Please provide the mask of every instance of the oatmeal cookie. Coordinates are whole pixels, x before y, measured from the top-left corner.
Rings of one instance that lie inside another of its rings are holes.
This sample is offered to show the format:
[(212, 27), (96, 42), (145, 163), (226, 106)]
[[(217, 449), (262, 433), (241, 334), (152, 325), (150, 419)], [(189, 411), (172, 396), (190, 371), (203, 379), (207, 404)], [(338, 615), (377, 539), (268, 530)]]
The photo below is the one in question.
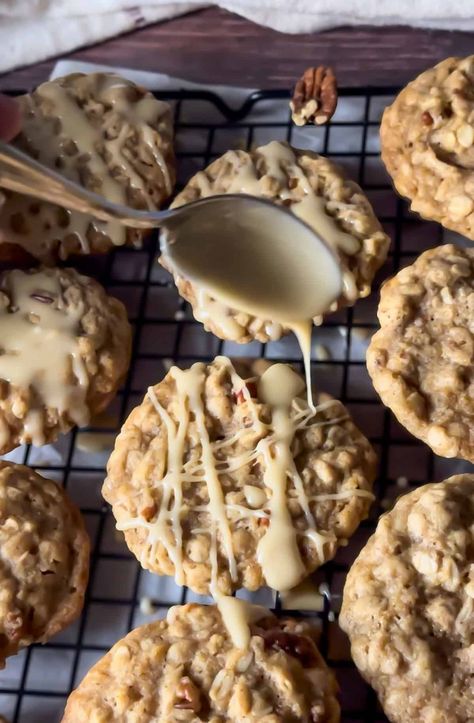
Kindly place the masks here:
[[(129, 81), (112, 74), (97, 73), (81, 74), (77, 73), (44, 83), (31, 93), (19, 98), (23, 116), (22, 133), (12, 142), (19, 148), (53, 169), (111, 200), (140, 209), (158, 209), (172, 193), (175, 179), (171, 113), (169, 105), (155, 99), (151, 93)], [(0, 259), (17, 261), (33, 257), (47, 263), (76, 254), (103, 253), (115, 245), (139, 245), (145, 232), (134, 229), (127, 229), (119, 224), (100, 222), (89, 216), (12, 192), (5, 192), (6, 197), (0, 211)]]
[(0, 668), (4, 667), (6, 658), (32, 643), (45, 642), (72, 622), (81, 612), (88, 577), (89, 557), (89, 540), (79, 511), (59, 485), (42, 477), (27, 467), (0, 460)]
[(411, 200), (411, 209), (425, 218), (435, 220), (447, 227), (474, 240), (474, 54), (466, 58), (449, 58), (421, 74), (404, 89), (384, 112), (380, 129), (382, 158), (398, 192)]
[(235, 721), (241, 723), (276, 723), (280, 721), (307, 723), (338, 723), (339, 707), (336, 697), (337, 685), (333, 675), (324, 662), (314, 642), (314, 630), (304, 621), (280, 620), (263, 608), (258, 621), (250, 625), (251, 638), (247, 648), (237, 648), (230, 638), (217, 607), (194, 604), (172, 607), (165, 620), (157, 620), (134, 630), (118, 643), (88, 673), (82, 682), (69, 698), (62, 723), (80, 723), (88, 721), (126, 721), (130, 723), (173, 722), (178, 721), (222, 723)]
[[(279, 589), (289, 589), (334, 555), (368, 513), (377, 458), (366, 438), (358, 431), (341, 403), (322, 393), (315, 398), (315, 412), (307, 404), (303, 379), (286, 365), (273, 364), (260, 376), (257, 370), (247, 370), (245, 382), (227, 357), (218, 357), (209, 365), (197, 364), (184, 372), (173, 367), (162, 382), (149, 389), (142, 404), (133, 410), (117, 438), (102, 493), (113, 509), (118, 529), (124, 531), (127, 544), (144, 567), (158, 574), (175, 575), (178, 584), (185, 584), (198, 593), (230, 592), (243, 586), (252, 591), (266, 584)], [(262, 391), (269, 382), (277, 392), (282, 384), (274, 375), (287, 375), (295, 390), (287, 408), (274, 410)]]
[(427, 723), (466, 723), (474, 719), (474, 689), (472, 684), (474, 637), (474, 474), (456, 475), (441, 483), (425, 485), (402, 497), (392, 511), (382, 516), (376, 530), (350, 570), (345, 585), (340, 624), (350, 637), (354, 661), (363, 675), (375, 689), (390, 720), (396, 723), (405, 723), (409, 720)]
[(97, 282), (70, 269), (51, 268), (23, 272), (19, 270), (5, 271), (0, 278), (0, 455), (23, 443), (44, 444), (52, 441), (75, 425), (86, 426), (91, 416), (105, 408), (114, 396), (127, 371), (131, 347), (131, 331), (123, 304), (116, 299), (109, 297)]
[(411, 433), (425, 442), (439, 455), (447, 457), (461, 457), (474, 463), (474, 250), (450, 245), (444, 245), (425, 252), (412, 264), (383, 285), (378, 313), (381, 328), (373, 337), (367, 353), (367, 367), (375, 388), (382, 400)]
[[(312, 152), (293, 149), (285, 143), (275, 141), (249, 152), (241, 151), (229, 151), (203, 171), (195, 175), (173, 202), (172, 208), (207, 196), (229, 193), (245, 193), (270, 199), (289, 208), (317, 230), (325, 240), (337, 249), (343, 271), (344, 293), (329, 309), (333, 311), (341, 306), (354, 304), (356, 300), (369, 294), (373, 277), (386, 258), (389, 241), (359, 185), (346, 179), (341, 169), (329, 160)], [(211, 297), (195, 284), (177, 273), (168, 257), (162, 254), (159, 262), (173, 274), (180, 295), (192, 305), (195, 318), (204, 323), (205, 328), (221, 338), (245, 343), (255, 339), (264, 342), (277, 339), (288, 330), (271, 320), (261, 319), (228, 307)], [(223, 315), (232, 319), (232, 329), (220, 321)], [(316, 317), (315, 322), (320, 323), (321, 319)]]

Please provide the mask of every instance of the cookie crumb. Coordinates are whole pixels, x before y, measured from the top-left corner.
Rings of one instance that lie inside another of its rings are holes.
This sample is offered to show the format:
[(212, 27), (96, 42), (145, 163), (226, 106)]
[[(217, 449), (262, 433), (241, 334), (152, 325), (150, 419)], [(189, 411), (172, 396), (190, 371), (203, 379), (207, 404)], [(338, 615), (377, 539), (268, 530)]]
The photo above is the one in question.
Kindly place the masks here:
[(315, 344), (314, 351), (316, 359), (320, 361), (328, 361), (332, 359), (332, 354), (328, 347), (322, 344)]
[(368, 328), (364, 327), (352, 327), (351, 332), (351, 336), (360, 341), (365, 341), (372, 336), (372, 330)]
[(144, 595), (140, 600), (139, 607), (141, 613), (146, 616), (151, 616), (155, 614), (156, 610), (150, 598)]
[(408, 478), (405, 476), (399, 476), (396, 480), (396, 485), (401, 488), (407, 488), (409, 484)]
[(327, 583), (325, 582), (320, 584), (318, 589), (320, 594), (324, 596), (330, 603), (332, 595), (329, 587)]
[(78, 432), (76, 439), (76, 446), (80, 451), (91, 454), (102, 453), (113, 450), (116, 435), (111, 433), (83, 432)]

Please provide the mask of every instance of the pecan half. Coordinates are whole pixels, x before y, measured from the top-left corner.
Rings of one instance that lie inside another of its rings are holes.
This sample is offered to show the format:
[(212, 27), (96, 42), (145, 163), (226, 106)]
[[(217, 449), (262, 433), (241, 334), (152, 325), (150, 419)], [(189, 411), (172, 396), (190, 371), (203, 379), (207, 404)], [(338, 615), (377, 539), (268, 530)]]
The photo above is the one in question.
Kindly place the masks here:
[(199, 690), (193, 682), (188, 676), (183, 676), (177, 686), (175, 694), (176, 696), (176, 700), (173, 706), (178, 709), (191, 710), (197, 714), (201, 708), (201, 694)]
[(302, 76), (296, 83), (290, 105), (292, 112), (292, 120), (296, 125), (301, 126), (311, 123), (319, 125), (328, 122), (335, 112), (337, 101), (337, 84), (335, 76), (330, 67), (320, 66), (306, 69)]

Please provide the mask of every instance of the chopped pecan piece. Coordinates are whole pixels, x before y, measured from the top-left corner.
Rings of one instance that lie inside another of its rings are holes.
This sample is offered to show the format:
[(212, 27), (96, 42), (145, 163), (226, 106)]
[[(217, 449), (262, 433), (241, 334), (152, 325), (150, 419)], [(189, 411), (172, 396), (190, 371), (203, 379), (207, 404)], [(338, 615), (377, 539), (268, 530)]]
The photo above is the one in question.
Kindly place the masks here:
[(201, 708), (201, 694), (199, 690), (193, 682), (188, 676), (183, 676), (180, 681), (176, 689), (176, 701), (173, 706), (178, 709), (191, 710), (197, 714)]
[(141, 515), (148, 523), (155, 516), (158, 510), (158, 506), (154, 503), (151, 505), (146, 507), (141, 510)]
[[(257, 388), (255, 382), (247, 382), (244, 386), (246, 387), (249, 393), (251, 398), (257, 398)], [(244, 387), (243, 387), (237, 391), (233, 393), (236, 403), (240, 404), (247, 400), (244, 394)]]
[(422, 121), (424, 125), (430, 126), (433, 125), (433, 119), (431, 115), (428, 111), (424, 111), (421, 116)]
[(272, 648), (275, 650), (282, 650), (289, 655), (299, 660), (299, 661), (304, 668), (311, 668), (316, 666), (318, 662), (314, 644), (308, 637), (286, 632), (279, 630), (269, 630), (263, 634), (265, 648)]
[(320, 66), (306, 69), (303, 75), (296, 83), (290, 105), (292, 112), (292, 120), (296, 125), (301, 126), (311, 123), (320, 125), (328, 122), (335, 112), (337, 101), (337, 84), (335, 76), (330, 67)]

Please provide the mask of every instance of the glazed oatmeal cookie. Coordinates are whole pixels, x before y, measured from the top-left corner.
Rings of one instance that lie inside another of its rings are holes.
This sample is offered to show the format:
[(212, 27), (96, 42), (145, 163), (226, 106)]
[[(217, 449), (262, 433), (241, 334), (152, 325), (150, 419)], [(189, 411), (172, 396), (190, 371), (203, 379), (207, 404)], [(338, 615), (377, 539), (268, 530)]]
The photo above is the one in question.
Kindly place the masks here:
[(33, 643), (44, 642), (62, 630), (78, 616), (82, 608), (88, 576), (89, 558), (89, 540), (80, 514), (61, 487), (24, 466), (0, 461), (0, 668), (4, 667), (6, 658)]
[(0, 277), (0, 455), (23, 443), (44, 444), (52, 441), (75, 425), (87, 425), (91, 415), (104, 409), (114, 396), (127, 371), (131, 347), (131, 331), (123, 303), (109, 296), (97, 282), (70, 269), (52, 268), (26, 271), (16, 270), (3, 272)]
[(441, 483), (425, 485), (402, 497), (392, 511), (382, 516), (376, 530), (350, 570), (347, 578), (339, 622), (350, 637), (354, 661), (362, 674), (375, 689), (389, 719), (395, 723), (405, 723), (410, 720), (426, 723), (465, 723), (474, 720), (474, 688), (472, 684), (474, 637), (474, 474), (465, 474), (452, 477)]
[(425, 442), (439, 455), (447, 457), (461, 457), (474, 463), (474, 249), (466, 249), (452, 245), (444, 245), (425, 252), (412, 264), (383, 285), (378, 313), (381, 328), (373, 337), (367, 353), (367, 367), (375, 388), (382, 400), (411, 433)]
[(307, 622), (279, 619), (261, 608), (256, 622), (250, 625), (250, 641), (245, 648), (236, 647), (230, 638), (217, 607), (189, 604), (170, 608), (166, 620), (157, 620), (134, 630), (121, 640), (90, 671), (69, 698), (62, 723), (84, 723), (88, 721), (127, 721), (131, 723), (174, 722), (178, 721), (220, 723), (278, 723), (338, 723), (339, 707), (336, 697), (337, 685), (333, 675), (324, 662), (313, 640), (315, 632)]
[[(343, 271), (343, 294), (329, 310), (333, 311), (341, 306), (354, 304), (356, 300), (369, 294), (373, 277), (386, 258), (389, 240), (375, 216), (369, 202), (358, 185), (346, 179), (341, 169), (329, 160), (312, 152), (293, 149), (285, 143), (274, 141), (250, 152), (240, 151), (229, 151), (212, 163), (209, 167), (195, 175), (173, 202), (172, 208), (207, 196), (229, 193), (245, 193), (270, 199), (289, 208), (317, 230), (327, 242), (337, 249)], [(218, 337), (244, 343), (257, 339), (263, 342), (277, 339), (288, 330), (272, 320), (257, 318), (230, 308), (213, 298), (191, 281), (179, 275), (173, 267), (169, 257), (162, 255), (159, 262), (173, 274), (180, 295), (192, 305), (194, 316)], [(223, 314), (233, 321), (224, 326), (220, 320)], [(322, 320), (316, 317), (315, 324)]]
[[(154, 98), (151, 93), (129, 81), (112, 74), (97, 73), (87, 74), (76, 73), (44, 83), (31, 93), (19, 98), (23, 115), (22, 132), (12, 143), (19, 148), (54, 170), (113, 201), (140, 209), (158, 209), (172, 193), (175, 178), (171, 112), (167, 104)], [(88, 216), (11, 192), (5, 192), (6, 197), (0, 209), (0, 259), (18, 261), (33, 257), (47, 264), (74, 254), (103, 253), (115, 245), (139, 246), (145, 232), (115, 223), (103, 223)]]
[[(370, 507), (377, 458), (367, 440), (354, 425), (343, 405), (325, 394), (315, 396), (315, 412), (307, 404), (303, 379), (286, 365), (274, 363), (260, 376), (256, 369), (243, 374), (245, 382), (228, 358), (218, 356), (211, 365), (197, 364), (185, 371), (173, 367), (162, 382), (149, 389), (142, 404), (133, 410), (117, 439), (109, 463), (102, 494), (112, 507), (118, 529), (124, 531), (127, 544), (144, 567), (158, 574), (175, 575), (178, 584), (185, 584), (198, 593), (231, 592), (243, 586), (252, 591), (266, 584), (277, 589), (289, 589), (334, 555), (339, 545), (344, 545)], [(293, 390), (286, 407), (274, 408), (264, 392), (267, 385), (278, 391), (289, 383)], [(274, 564), (276, 553), (280, 564)]]
[(421, 74), (404, 89), (384, 112), (380, 130), (382, 158), (398, 192), (411, 200), (411, 208), (425, 218), (435, 220), (447, 227), (474, 240), (474, 54), (466, 58), (449, 58)]

